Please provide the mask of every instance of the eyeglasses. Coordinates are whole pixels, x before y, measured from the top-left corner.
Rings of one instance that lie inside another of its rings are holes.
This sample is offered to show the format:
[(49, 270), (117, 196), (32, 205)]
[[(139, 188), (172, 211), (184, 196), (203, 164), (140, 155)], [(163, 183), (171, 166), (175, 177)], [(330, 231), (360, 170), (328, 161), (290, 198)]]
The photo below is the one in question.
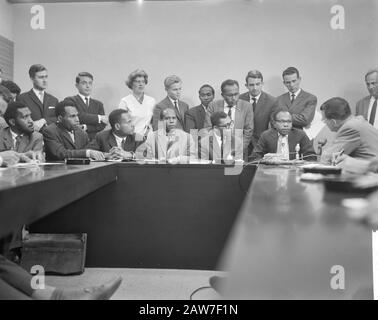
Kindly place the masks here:
[(239, 96), (239, 93), (231, 94), (227, 94), (223, 93), (224, 96), (228, 97), (232, 98), (230, 97), (235, 97)]
[(292, 120), (275, 120), (275, 122), (284, 124), (285, 123), (289, 124), (292, 123)]

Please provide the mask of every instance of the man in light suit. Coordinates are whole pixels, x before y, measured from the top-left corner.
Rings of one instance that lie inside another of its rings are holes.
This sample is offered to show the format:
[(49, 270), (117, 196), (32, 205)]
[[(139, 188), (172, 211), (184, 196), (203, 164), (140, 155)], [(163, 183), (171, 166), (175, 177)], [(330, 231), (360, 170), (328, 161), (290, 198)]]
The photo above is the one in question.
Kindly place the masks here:
[(378, 156), (378, 131), (361, 116), (352, 116), (350, 107), (347, 101), (343, 98), (335, 97), (324, 102), (320, 109), (323, 114), (323, 120), (331, 131), (336, 132), (335, 138), (330, 144), (326, 144), (323, 148), (322, 157), (322, 162), (331, 162), (336, 157), (343, 152), (345, 154), (355, 158), (370, 159)]
[(167, 97), (158, 103), (154, 108), (152, 122), (153, 130), (158, 130), (161, 111), (170, 108), (174, 110), (176, 115), (177, 121), (177, 128), (185, 131), (185, 114), (189, 107), (186, 103), (180, 100), (182, 88), (182, 82), (180, 78), (176, 75), (172, 75), (167, 77), (164, 81), (165, 90), (167, 91)]
[(373, 69), (368, 71), (365, 76), (365, 80), (369, 95), (358, 101), (356, 107), (356, 116), (361, 115), (371, 124), (376, 128), (378, 128), (378, 115), (376, 115), (377, 108), (378, 92), (378, 69)]
[(206, 135), (201, 138), (199, 147), (200, 149), (201, 159), (206, 160), (212, 160), (220, 163), (226, 160), (232, 160), (236, 159), (241, 160), (243, 159), (243, 151), (242, 136), (238, 137), (230, 130), (231, 120), (229, 116), (222, 111), (218, 112), (214, 112), (210, 118), (212, 125), (212, 127)]
[(33, 84), (33, 88), (29, 91), (21, 94), (17, 97), (17, 101), (23, 102), (31, 111), (31, 116), (34, 122), (35, 130), (40, 131), (47, 125), (52, 123), (56, 121), (55, 112), (55, 107), (59, 100), (46, 92), (48, 84), (48, 73), (46, 68), (42, 65), (38, 64), (31, 66), (29, 70), (29, 75), (31, 80)]
[(76, 87), (78, 91), (78, 95), (65, 98), (65, 100), (71, 101), (73, 106), (75, 106), (79, 113), (79, 118), (80, 122), (83, 126), (83, 130), (86, 131), (91, 141), (95, 137), (96, 133), (101, 131), (107, 126), (108, 120), (105, 114), (103, 103), (91, 97), (93, 86), (93, 75), (87, 72), (80, 72), (76, 77)]
[(134, 159), (134, 155), (137, 147), (143, 143), (143, 141), (136, 141), (133, 122), (132, 124), (132, 118), (128, 110), (122, 109), (114, 109), (109, 115), (109, 122), (111, 126), (111, 130), (106, 130), (98, 133), (91, 145), (95, 150), (99, 150), (105, 153), (107, 158), (112, 159)]
[(35, 132), (30, 110), (26, 105), (20, 102), (10, 102), (4, 114), (4, 118), (9, 127), (0, 130), (0, 151), (13, 150), (18, 153), (23, 154), (32, 151), (38, 152), (38, 158), (41, 157), (43, 149), (43, 137), (39, 132)]
[(253, 134), (254, 118), (252, 105), (248, 102), (239, 99), (239, 83), (235, 80), (227, 79), (221, 85), (221, 91), (224, 99), (222, 100), (213, 101), (209, 106), (205, 121), (205, 128), (211, 128), (211, 123), (210, 116), (215, 112), (223, 111), (232, 119), (232, 129), (237, 130), (242, 130), (243, 134), (243, 148), (244, 158), (246, 159), (248, 152), (248, 146), (252, 139)]
[(317, 103), (317, 97), (312, 94), (307, 92), (300, 88), (301, 78), (297, 69), (293, 67), (290, 67), (283, 71), (282, 78), (283, 76), (283, 82), (289, 92), (283, 94), (278, 97), (274, 108), (280, 108), (284, 107), (292, 114), (293, 120), (293, 127), (301, 129), (305, 128), (309, 128), (314, 117)]
[(87, 134), (80, 127), (77, 108), (73, 106), (71, 101), (64, 100), (56, 105), (55, 109), (57, 120), (57, 122), (51, 124), (43, 131), (46, 153), (46, 158), (50, 160), (63, 160), (67, 158), (91, 158), (97, 160), (105, 160), (103, 153), (89, 148), (89, 139)]
[(196, 129), (199, 131), (204, 128), (204, 125), (207, 109), (209, 105), (214, 99), (215, 92), (214, 88), (207, 84), (204, 84), (199, 90), (199, 97), (201, 104), (188, 110), (185, 115), (185, 124), (186, 130), (189, 134), (191, 129)]
[(186, 163), (190, 161), (190, 159), (196, 159), (197, 157), (195, 146), (192, 136), (181, 129), (177, 128), (177, 123), (178, 123), (175, 110), (171, 108), (167, 108), (161, 111), (160, 119), (162, 120), (163, 127), (155, 131), (148, 134), (145, 143), (137, 149), (136, 154), (137, 159), (157, 159), (160, 161), (165, 161), (167, 160), (175, 162)]
[(305, 160), (309, 160), (316, 161), (317, 159), (313, 146), (306, 134), (303, 130), (292, 127), (292, 115), (284, 108), (274, 110), (271, 116), (272, 124), (272, 128), (267, 130), (262, 133), (259, 140), (250, 157), (253, 162), (264, 157), (265, 154), (270, 153), (276, 153), (281, 154), (283, 159), (292, 160), (296, 158), (296, 146), (299, 145), (298, 155), (303, 156)]
[(249, 150), (251, 153), (253, 145), (256, 145), (260, 137), (261, 133), (269, 128), (270, 117), (274, 106), (277, 99), (262, 90), (264, 82), (263, 81), (263, 76), (261, 72), (257, 70), (253, 70), (248, 72), (245, 85), (248, 91), (240, 95), (240, 99), (247, 101), (251, 103), (253, 107), (254, 123), (254, 131), (252, 139), (252, 143)]

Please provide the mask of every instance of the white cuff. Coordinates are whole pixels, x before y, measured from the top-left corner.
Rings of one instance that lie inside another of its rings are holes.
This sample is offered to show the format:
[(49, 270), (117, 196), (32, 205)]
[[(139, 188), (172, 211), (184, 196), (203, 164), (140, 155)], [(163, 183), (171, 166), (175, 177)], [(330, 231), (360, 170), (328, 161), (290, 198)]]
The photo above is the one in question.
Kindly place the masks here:
[(92, 150), (88, 149), (86, 151), (86, 157), (89, 158), (90, 158), (90, 151)]
[(98, 115), (98, 122), (100, 125), (101, 121), (101, 117), (102, 116)]
[(2, 166), (3, 160), (1, 156), (0, 157), (0, 168)]

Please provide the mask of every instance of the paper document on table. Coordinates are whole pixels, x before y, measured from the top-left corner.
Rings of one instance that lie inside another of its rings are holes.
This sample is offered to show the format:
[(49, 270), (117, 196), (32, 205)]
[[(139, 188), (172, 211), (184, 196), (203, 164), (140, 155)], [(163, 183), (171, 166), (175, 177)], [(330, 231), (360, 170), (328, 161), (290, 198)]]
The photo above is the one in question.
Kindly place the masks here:
[(56, 165), (64, 165), (64, 163), (47, 163), (40, 162), (42, 163), (34, 162), (28, 162), (26, 163), (18, 163), (14, 165), (10, 166), (13, 168), (21, 168), (34, 167), (39, 166)]
[(373, 271), (373, 284), (374, 300), (378, 300), (378, 231), (372, 231), (372, 251)]

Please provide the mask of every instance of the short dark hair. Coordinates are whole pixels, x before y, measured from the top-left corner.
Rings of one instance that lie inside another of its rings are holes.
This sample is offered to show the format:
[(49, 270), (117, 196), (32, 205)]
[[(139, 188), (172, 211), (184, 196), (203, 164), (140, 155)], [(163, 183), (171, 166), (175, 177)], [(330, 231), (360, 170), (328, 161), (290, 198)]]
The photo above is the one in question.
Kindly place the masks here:
[(209, 88), (212, 92), (213, 95), (215, 95), (215, 91), (213, 87), (212, 86), (208, 84), (206, 84), (202, 85), (199, 89), (199, 94), (200, 92), (203, 88)]
[(248, 72), (245, 79), (246, 83), (248, 82), (248, 78), (261, 79), (262, 83), (263, 81), (263, 76), (261, 72), (257, 70), (252, 70)]
[(175, 110), (172, 108), (164, 108), (166, 109), (162, 109), (160, 113), (160, 120), (163, 120), (165, 116), (165, 114), (168, 110), (172, 110), (175, 114), (176, 116)]
[(93, 79), (93, 75), (88, 72), (80, 72), (76, 77), (75, 82), (76, 80), (76, 84), (79, 84), (80, 80), (80, 77), (89, 77), (93, 82), (94, 77)]
[(279, 107), (273, 111), (270, 116), (271, 120), (272, 121), (276, 121), (277, 117), (278, 114), (282, 112), (286, 112), (290, 114), (291, 114), (288, 110), (288, 109), (283, 107)]
[(9, 90), (9, 89), (4, 86), (0, 85), (0, 95), (4, 100), (4, 101), (8, 103), (12, 101), (13, 99), (13, 98), (10, 91)]
[(20, 102), (11, 101), (8, 105), (6, 110), (4, 114), (4, 119), (9, 126), (10, 126), (9, 120), (12, 119), (16, 119), (18, 112), (19, 109), (28, 108), (24, 103)]
[(29, 69), (29, 74), (30, 78), (34, 78), (36, 73), (39, 72), (43, 71), (47, 70), (46, 67), (40, 64), (36, 64), (32, 65)]
[(75, 104), (70, 100), (66, 99), (64, 100), (59, 102), (55, 107), (55, 113), (56, 117), (60, 116), (64, 117), (66, 113), (65, 107), (74, 107), (76, 108)]
[(220, 119), (224, 119), (227, 118), (228, 115), (225, 112), (221, 111), (217, 111), (219, 112), (214, 112), (210, 117), (211, 123), (213, 127), (220, 124), (219, 123)]
[(221, 85), (221, 90), (222, 94), (224, 92), (224, 88), (227, 86), (231, 86), (236, 85), (239, 89), (239, 84), (236, 80), (228, 79), (224, 81), (223, 81)]
[(287, 75), (289, 75), (296, 74), (299, 79), (299, 72), (297, 68), (293, 67), (289, 67), (287, 68), (283, 71), (282, 76), (283, 77)]
[(1, 85), (5, 87), (12, 93), (18, 95), (21, 93), (21, 90), (19, 86), (14, 82), (10, 80), (3, 80), (1, 83)]
[(109, 123), (112, 129), (114, 129), (115, 124), (120, 122), (120, 121), (122, 114), (127, 113), (127, 114), (129, 113), (128, 110), (119, 108), (110, 112), (109, 117)]
[(351, 110), (349, 105), (347, 101), (344, 99), (340, 97), (333, 97), (325, 102), (321, 105), (320, 110), (324, 112), (324, 115), (326, 119), (344, 120), (350, 116), (351, 114)]

